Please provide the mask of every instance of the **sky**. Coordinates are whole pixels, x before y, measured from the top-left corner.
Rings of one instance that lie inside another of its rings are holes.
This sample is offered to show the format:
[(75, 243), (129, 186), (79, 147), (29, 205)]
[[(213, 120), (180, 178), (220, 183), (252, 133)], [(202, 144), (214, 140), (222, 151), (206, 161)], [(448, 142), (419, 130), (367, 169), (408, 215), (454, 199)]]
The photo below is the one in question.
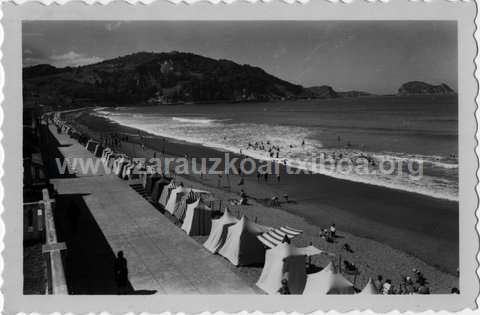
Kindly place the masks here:
[(228, 59), (239, 63), (257, 66), (282, 79), (305, 86), (331, 85), (337, 91), (359, 90), (382, 94), (395, 93), (403, 82), (418, 80), (434, 84), (446, 83), (457, 91), (457, 29), (455, 21), (234, 21), (25, 21), (22, 26), (23, 66), (47, 63), (59, 67), (85, 65), (140, 51), (165, 52), (174, 50), (190, 52), (217, 59)]

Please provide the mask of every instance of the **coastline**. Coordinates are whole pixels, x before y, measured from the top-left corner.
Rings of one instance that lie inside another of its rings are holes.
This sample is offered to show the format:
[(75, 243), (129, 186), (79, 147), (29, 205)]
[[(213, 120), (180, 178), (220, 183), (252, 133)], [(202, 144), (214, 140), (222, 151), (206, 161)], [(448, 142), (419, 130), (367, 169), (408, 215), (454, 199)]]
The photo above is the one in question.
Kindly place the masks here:
[[(446, 276), (458, 279), (454, 275), (458, 266), (458, 203), (417, 194), (334, 178), (319, 174), (288, 175), (282, 172), (280, 183), (258, 183), (255, 175), (245, 176), (245, 185), (238, 186), (239, 176), (231, 175), (231, 187), (227, 193), (237, 194), (242, 187), (251, 198), (261, 205), (266, 205), (267, 201), (274, 195), (281, 197), (285, 194), (289, 195), (291, 203), (282, 203), (280, 211), (305, 219), (307, 223), (316, 228), (325, 228), (335, 221), (339, 230), (354, 237), (378, 243), (418, 258), (438, 271)], [(174, 156), (183, 156), (186, 152), (189, 157), (206, 157), (223, 156), (223, 152), (195, 144), (184, 143), (149, 134), (146, 147), (160, 152), (165, 142), (166, 154)], [(106, 119), (89, 115), (88, 121), (80, 119), (76, 123), (87, 125), (92, 134), (113, 132), (146, 135), (145, 132), (113, 123)], [(216, 176), (205, 176), (201, 179), (196, 175), (183, 176), (189, 180), (214, 189), (218, 185)], [(132, 144), (139, 140), (131, 137), (132, 146), (126, 144), (122, 150), (126, 153), (147, 154)], [(432, 284), (437, 281), (437, 277), (430, 277)], [(410, 269), (419, 267), (410, 265)], [(388, 208), (388, 215), (384, 215)]]

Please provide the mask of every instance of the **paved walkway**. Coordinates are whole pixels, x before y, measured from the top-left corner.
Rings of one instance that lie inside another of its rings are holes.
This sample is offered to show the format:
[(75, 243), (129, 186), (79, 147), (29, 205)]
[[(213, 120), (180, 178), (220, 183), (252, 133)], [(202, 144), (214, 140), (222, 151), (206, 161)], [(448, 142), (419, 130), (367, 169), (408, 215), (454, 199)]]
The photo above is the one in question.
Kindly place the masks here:
[[(211, 254), (172, 223), (123, 181), (113, 175), (98, 174), (88, 176), (54, 179), (52, 181), (59, 195), (69, 195), (80, 196), (102, 233), (112, 252), (123, 250), (128, 261), (129, 273), (129, 280), (134, 291), (149, 291), (161, 294), (252, 294), (256, 292), (233, 272), (222, 259)], [(63, 134), (59, 135), (51, 128), (52, 133), (62, 145), (70, 145), (58, 148), (66, 158), (73, 157), (93, 157), (84, 147)], [(94, 243), (87, 234), (85, 240)], [(96, 244), (89, 244), (94, 248)], [(99, 254), (97, 257), (106, 257)]]

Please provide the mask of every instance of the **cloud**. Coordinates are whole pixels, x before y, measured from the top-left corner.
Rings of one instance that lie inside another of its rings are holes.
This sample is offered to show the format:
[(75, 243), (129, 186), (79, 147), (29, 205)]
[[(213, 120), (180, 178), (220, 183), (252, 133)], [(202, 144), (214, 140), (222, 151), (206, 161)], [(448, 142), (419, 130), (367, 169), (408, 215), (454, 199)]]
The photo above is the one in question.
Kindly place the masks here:
[(106, 23), (105, 28), (108, 31), (113, 31), (117, 29), (121, 26), (122, 22), (118, 21), (119, 22), (114, 22)]
[(23, 58), (23, 67), (26, 67), (35, 65), (48, 63), (48, 61), (44, 59), (35, 57), (25, 57), (27, 58)]
[(79, 66), (101, 62), (103, 59), (96, 56), (88, 56), (74, 52), (75, 51), (71, 51), (64, 54), (57, 55), (53, 55), (49, 57), (51, 64), (58, 67), (63, 67), (70, 66), (74, 67)]
[(25, 49), (23, 52), (23, 54), (28, 55), (32, 55), (33, 54), (32, 50), (29, 49)]

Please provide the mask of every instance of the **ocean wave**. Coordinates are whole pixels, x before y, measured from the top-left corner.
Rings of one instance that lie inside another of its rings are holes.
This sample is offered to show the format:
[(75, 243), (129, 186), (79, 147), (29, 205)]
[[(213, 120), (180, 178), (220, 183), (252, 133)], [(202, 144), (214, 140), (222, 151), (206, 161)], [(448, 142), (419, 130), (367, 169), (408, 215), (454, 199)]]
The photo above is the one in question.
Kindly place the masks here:
[(172, 117), (172, 120), (184, 123), (203, 124), (208, 124), (225, 121), (228, 121), (229, 119), (220, 120), (218, 119), (198, 118), (194, 118), (176, 117)]
[(441, 156), (436, 156), (416, 155), (401, 153), (394, 154), (396, 153), (377, 154), (373, 153), (372, 156), (380, 160), (394, 160), (401, 161), (418, 163), (427, 164), (440, 168), (449, 169), (458, 169), (458, 162), (456, 159), (452, 158), (447, 159)]
[[(205, 118), (177, 117), (162, 116), (152, 119), (125, 113), (121, 115), (105, 115), (104, 117), (120, 124), (159, 136), (171, 138), (237, 154), (241, 151), (243, 155), (262, 161), (274, 161), (283, 165), (287, 159), (287, 165), (300, 169), (340, 179), (368, 184), (421, 194), (436, 198), (458, 201), (458, 182), (445, 180), (437, 181), (438, 177), (431, 177), (425, 176), (421, 181), (409, 180), (407, 176), (400, 177), (377, 174), (378, 175), (360, 175), (352, 173), (347, 174), (322, 168), (318, 163), (312, 163), (310, 158), (326, 152), (329, 154), (341, 152), (345, 157), (350, 158), (361, 155), (367, 155), (379, 160), (397, 160), (423, 162), (444, 169), (453, 169), (458, 168), (458, 162), (451, 161), (440, 156), (429, 156), (390, 152), (364, 152), (357, 150), (341, 149), (324, 149), (321, 142), (313, 139), (309, 139), (308, 129), (297, 126), (274, 126), (244, 123), (220, 124), (215, 124), (223, 120)], [(254, 143), (261, 138), (281, 147), (281, 158), (270, 157), (266, 150), (247, 149), (247, 143)], [(306, 139), (305, 147), (301, 146), (302, 139)]]

